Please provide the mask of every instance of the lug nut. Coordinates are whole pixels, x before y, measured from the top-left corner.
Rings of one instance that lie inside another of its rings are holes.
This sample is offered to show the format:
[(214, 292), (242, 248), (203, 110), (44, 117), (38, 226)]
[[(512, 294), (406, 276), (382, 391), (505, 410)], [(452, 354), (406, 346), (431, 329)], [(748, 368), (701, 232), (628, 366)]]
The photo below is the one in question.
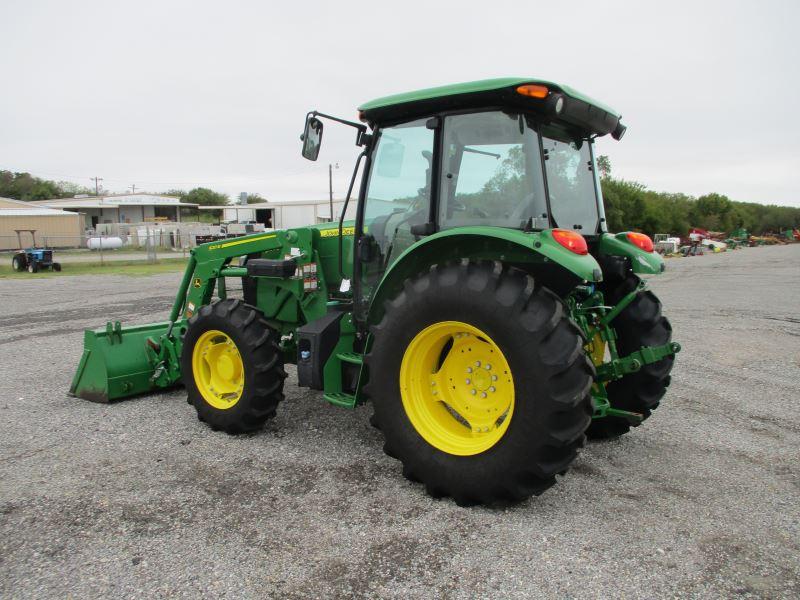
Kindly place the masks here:
[(475, 362), (475, 366), (479, 368), (481, 365), (481, 360), (480, 362), (479, 360)]
[(471, 383), (471, 381), (468, 377), (465, 381), (466, 385), (470, 385)]
[(491, 386), (489, 389), (490, 392), (495, 392), (496, 390), (494, 386)]
[(467, 367), (466, 372), (468, 373), (472, 373), (473, 370), (472, 367)]
[(491, 370), (491, 365), (487, 363), (485, 366), (485, 369), (490, 370)]
[(482, 392), (481, 394), (481, 398), (486, 398), (487, 396), (486, 392)]
[(471, 389), (473, 390), (470, 390), (470, 392), (472, 395), (476, 395), (476, 393), (477, 393), (475, 389)]
[(492, 375), (491, 377), (492, 381), (497, 381), (498, 378), (497, 375)]

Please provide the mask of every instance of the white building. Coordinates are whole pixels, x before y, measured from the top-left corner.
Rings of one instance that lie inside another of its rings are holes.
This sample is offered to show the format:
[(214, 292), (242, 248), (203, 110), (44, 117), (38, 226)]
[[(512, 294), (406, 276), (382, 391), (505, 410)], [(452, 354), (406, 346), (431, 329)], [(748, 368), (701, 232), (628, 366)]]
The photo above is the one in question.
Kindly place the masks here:
[[(256, 222), (264, 224), (266, 228), (279, 229), (285, 229), (321, 223), (330, 222), (330, 200), (297, 201), (270, 201), (256, 204), (221, 206), (202, 206), (198, 209), (205, 211), (217, 211), (221, 213), (221, 222)], [(334, 215), (333, 219), (338, 222), (344, 203), (344, 199), (334, 199), (333, 204)], [(351, 198), (345, 219), (354, 219), (357, 199)]]
[(92, 228), (101, 223), (140, 223), (150, 221), (167, 221), (180, 222), (181, 218), (180, 212), (181, 208), (198, 208), (197, 204), (182, 202), (176, 197), (164, 196), (142, 193), (132, 194), (101, 196), (83, 196), (41, 201), (35, 201), (36, 204), (54, 209), (81, 213), (85, 220), (84, 224), (85, 228)]

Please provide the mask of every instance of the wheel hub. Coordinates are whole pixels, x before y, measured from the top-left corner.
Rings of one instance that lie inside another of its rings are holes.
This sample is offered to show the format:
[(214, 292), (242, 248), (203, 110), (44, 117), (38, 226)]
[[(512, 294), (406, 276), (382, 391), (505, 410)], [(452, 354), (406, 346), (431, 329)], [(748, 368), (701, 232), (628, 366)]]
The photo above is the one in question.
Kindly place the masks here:
[(400, 381), (401, 396), (406, 413), (415, 429), (428, 443), (445, 452), (458, 455), (473, 455), (486, 451), (497, 443), (507, 431), (513, 411), (514, 401), (514, 384), (509, 366), (501, 350), (489, 336), (477, 328), (463, 322), (447, 321), (429, 326), (417, 334), (405, 351), (401, 366)]
[(228, 335), (218, 330), (210, 330), (205, 332), (200, 336), (195, 344), (192, 357), (192, 362), (194, 381), (201, 395), (212, 407), (224, 410), (233, 407), (241, 397), (244, 386), (244, 373), (243, 362), (236, 345)]

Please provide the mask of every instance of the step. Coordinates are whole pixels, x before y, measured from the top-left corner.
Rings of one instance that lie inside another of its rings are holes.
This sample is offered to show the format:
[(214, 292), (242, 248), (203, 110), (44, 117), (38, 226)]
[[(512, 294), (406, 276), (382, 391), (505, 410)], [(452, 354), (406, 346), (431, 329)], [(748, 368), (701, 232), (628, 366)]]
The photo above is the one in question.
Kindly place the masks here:
[(345, 352), (341, 353), (337, 353), (336, 356), (341, 361), (353, 364), (361, 365), (363, 362), (363, 355), (356, 353), (350, 353)]
[(347, 408), (354, 408), (356, 403), (356, 399), (354, 395), (342, 392), (329, 392), (323, 394), (325, 400), (336, 406)]

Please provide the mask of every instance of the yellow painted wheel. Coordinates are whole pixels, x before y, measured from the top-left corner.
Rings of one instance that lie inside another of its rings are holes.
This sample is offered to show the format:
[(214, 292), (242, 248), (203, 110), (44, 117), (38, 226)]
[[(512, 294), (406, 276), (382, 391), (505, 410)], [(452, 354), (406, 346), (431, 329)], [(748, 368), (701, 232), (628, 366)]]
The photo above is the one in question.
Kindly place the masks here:
[(443, 321), (429, 326), (418, 333), (405, 350), (400, 368), (400, 388), (403, 406), (412, 426), (429, 444), (448, 454), (470, 456), (485, 452), (500, 441), (508, 429), (514, 410), (514, 382), (508, 362), (499, 347), (486, 333), (471, 325), (456, 321)]
[(243, 362), (237, 346), (227, 334), (221, 331), (212, 329), (205, 332), (200, 336), (195, 344), (192, 355), (192, 368), (195, 385), (206, 402), (216, 409), (225, 410), (229, 409), (236, 405), (242, 395), (245, 374)]

